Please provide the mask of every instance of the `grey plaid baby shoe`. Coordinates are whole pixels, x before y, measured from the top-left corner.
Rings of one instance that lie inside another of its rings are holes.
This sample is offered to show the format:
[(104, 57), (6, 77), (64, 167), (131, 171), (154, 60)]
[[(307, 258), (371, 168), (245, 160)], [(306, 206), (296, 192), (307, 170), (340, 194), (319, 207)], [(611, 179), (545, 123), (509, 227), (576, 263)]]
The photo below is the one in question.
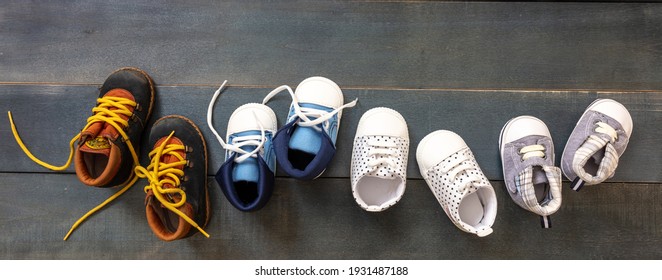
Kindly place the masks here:
[(542, 228), (551, 228), (550, 215), (556, 212), (560, 207), (562, 199), (561, 169), (554, 166), (554, 147), (550, 133), (544, 122), (532, 116), (521, 116), (512, 119), (505, 124), (501, 132), (499, 143), (504, 179), (507, 190), (514, 202), (521, 207), (540, 216)]
[(598, 99), (589, 105), (579, 120), (569, 138), (562, 155), (561, 168), (565, 176), (572, 181), (571, 188), (577, 192), (585, 185), (590, 185), (598, 184), (612, 177), (618, 165), (619, 158), (625, 150), (629, 141), (633, 127), (632, 119), (627, 109), (619, 102), (609, 99)]
[(470, 149), (459, 135), (447, 130), (439, 130), (431, 133), (423, 138), (417, 148), (416, 156), (420, 172), (446, 214), (456, 226), (463, 231), (483, 237), (493, 233), (492, 227), (497, 213), (497, 202), (494, 189), (479, 167)]

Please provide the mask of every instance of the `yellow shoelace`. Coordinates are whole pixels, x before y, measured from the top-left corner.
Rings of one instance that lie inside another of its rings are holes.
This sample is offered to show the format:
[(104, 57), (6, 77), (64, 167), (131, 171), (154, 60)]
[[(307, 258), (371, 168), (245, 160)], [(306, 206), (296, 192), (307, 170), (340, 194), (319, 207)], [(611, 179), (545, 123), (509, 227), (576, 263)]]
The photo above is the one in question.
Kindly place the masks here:
[[(130, 117), (132, 113), (127, 106), (136, 107), (137, 103), (128, 99), (120, 97), (115, 97), (105, 96), (97, 99), (97, 106), (92, 109), (93, 116), (89, 117), (85, 126), (82, 131), (88, 129), (92, 124), (100, 122), (108, 123), (118, 131), (127, 145), (133, 158), (134, 166), (139, 163), (137, 154), (129, 138), (122, 128), (128, 126), (128, 121), (121, 118), (121, 115)], [(71, 164), (74, 153), (74, 145), (76, 141), (80, 139), (81, 132), (72, 138), (69, 144), (70, 152), (67, 162), (61, 166), (55, 166), (47, 163), (39, 159), (30, 152), (21, 139), (16, 128), (10, 110), (8, 115), (12, 131), (16, 141), (26, 155), (33, 161), (41, 166), (54, 171), (61, 171), (67, 169)], [(124, 193), (138, 180), (135, 176), (125, 187), (88, 212), (76, 221), (64, 238), (65, 241), (77, 227), (87, 218)]]
[[(139, 166), (135, 166), (136, 177), (145, 178), (149, 181), (149, 185), (144, 187), (145, 194), (152, 189), (154, 195), (166, 208), (179, 216), (192, 226), (199, 230), (202, 234), (208, 238), (210, 237), (196, 222), (177, 209), (186, 203), (186, 194), (179, 186), (181, 182), (180, 177), (184, 176), (184, 171), (178, 168), (176, 168), (187, 164), (187, 160), (182, 157), (178, 152), (187, 150), (184, 145), (172, 144), (167, 144), (174, 133), (173, 130), (168, 137), (155, 149), (149, 153), (150, 161), (150, 165), (146, 168)], [(165, 164), (161, 159), (166, 155), (177, 157), (178, 161)], [(177, 194), (181, 198), (177, 203), (174, 198)], [(174, 186), (171, 188), (162, 188), (167, 184)]]

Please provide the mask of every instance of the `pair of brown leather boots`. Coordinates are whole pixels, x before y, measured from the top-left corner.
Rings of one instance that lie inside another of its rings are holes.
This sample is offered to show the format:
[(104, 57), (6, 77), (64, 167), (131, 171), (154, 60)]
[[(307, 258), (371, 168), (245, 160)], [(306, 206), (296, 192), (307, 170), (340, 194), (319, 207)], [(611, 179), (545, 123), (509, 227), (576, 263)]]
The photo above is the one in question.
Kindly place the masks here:
[(76, 227), (88, 217), (125, 192), (140, 178), (147, 179), (145, 206), (148, 224), (157, 237), (166, 241), (170, 241), (190, 236), (196, 232), (193, 228), (209, 237), (203, 229), (209, 221), (210, 209), (207, 186), (207, 153), (204, 137), (196, 125), (184, 116), (171, 115), (160, 118), (153, 124), (146, 147), (150, 149), (149, 155), (150, 161), (147, 167), (140, 166), (139, 151), (143, 131), (151, 114), (155, 97), (154, 83), (148, 74), (138, 68), (122, 68), (113, 72), (101, 86), (97, 104), (92, 110), (93, 115), (87, 119), (87, 123), (82, 132), (73, 138), (70, 143), (71, 151), (67, 163), (62, 166), (53, 166), (38, 159), (30, 153), (19, 137), (10, 112), (9, 116), (14, 135), (18, 144), (33, 161), (47, 168), (58, 171), (65, 170), (70, 165), (72, 158), (77, 176), (84, 184), (100, 188), (121, 187), (119, 191), (78, 220), (64, 238), (65, 241)]

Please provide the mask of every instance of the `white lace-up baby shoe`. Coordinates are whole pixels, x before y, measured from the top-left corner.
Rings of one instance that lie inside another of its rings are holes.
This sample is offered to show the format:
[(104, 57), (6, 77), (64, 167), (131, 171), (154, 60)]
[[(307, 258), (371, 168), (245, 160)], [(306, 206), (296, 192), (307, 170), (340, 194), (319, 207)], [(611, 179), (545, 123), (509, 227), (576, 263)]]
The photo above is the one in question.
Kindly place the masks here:
[(416, 156), (421, 174), (447, 215), (458, 228), (466, 232), (475, 234), (481, 237), (491, 234), (497, 210), (497, 202), (494, 189), (479, 167), (470, 149), (460, 136), (450, 131), (440, 130), (431, 133), (422, 139), (417, 148)]
[(406, 174), (409, 144), (408, 128), (405, 120), (399, 112), (386, 108), (374, 108), (364, 113), (359, 122), (354, 140), (351, 167), (351, 183), (353, 195), (356, 201), (363, 209), (373, 212), (382, 211), (397, 203), (403, 195), (406, 187)]

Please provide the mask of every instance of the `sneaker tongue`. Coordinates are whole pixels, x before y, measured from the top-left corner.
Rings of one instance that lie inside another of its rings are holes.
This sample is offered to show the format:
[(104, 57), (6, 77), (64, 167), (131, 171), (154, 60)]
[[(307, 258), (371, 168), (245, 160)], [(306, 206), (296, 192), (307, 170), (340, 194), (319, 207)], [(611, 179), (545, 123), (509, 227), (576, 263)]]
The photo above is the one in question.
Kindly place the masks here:
[(103, 154), (108, 157), (110, 153), (111, 141), (117, 137), (114, 137), (108, 133), (109, 129), (103, 127), (109, 126), (113, 131), (117, 131), (113, 127), (108, 125), (105, 123), (98, 122), (91, 125), (86, 130), (81, 133), (84, 141), (80, 146), (80, 151), (87, 153)]
[[(161, 162), (167, 164), (179, 161), (179, 160), (180, 159), (173, 155), (165, 154), (161, 156)], [(177, 138), (174, 137), (170, 138), (166, 145), (172, 144), (179, 145), (183, 145), (183, 142)], [(162, 137), (164, 138), (159, 139), (154, 146), (153, 149), (156, 149), (165, 141), (166, 137)], [(186, 159), (186, 154), (182, 151), (176, 151), (182, 158)], [(165, 188), (170, 188), (174, 187), (170, 184), (167, 183), (162, 186)], [(183, 170), (184, 166), (180, 165), (181, 166), (176, 166), (175, 168)]]
[(529, 178), (532, 185), (535, 185), (543, 183), (548, 183), (548, 179), (545, 170), (540, 166), (530, 166), (525, 169), (517, 176), (516, 180), (523, 182), (527, 182)]
[[(290, 139), (289, 146), (292, 149), (301, 151), (312, 154), (317, 154), (321, 146), (322, 137), (321, 133), (323, 132), (317, 130), (313, 127), (308, 127), (296, 126), (296, 127)], [(308, 103), (302, 103), (298, 104), (303, 108), (309, 108), (311, 109), (330, 112), (334, 109), (327, 107), (316, 104)], [(321, 127), (318, 124), (317, 127)]]
[[(258, 162), (257, 158), (250, 157), (239, 163), (235, 163), (232, 172), (232, 178), (233, 182), (243, 181), (257, 183), (259, 179), (259, 169)], [(261, 135), (261, 131), (254, 130), (252, 131), (247, 131), (239, 132), (230, 136), (229, 139), (234, 144), (240, 144), (235, 142), (235, 138), (240, 137)], [(247, 145), (240, 148), (245, 151), (250, 152), (256, 149), (258, 147), (255, 145)], [(241, 154), (237, 154), (236, 157), (243, 155)], [(259, 155), (259, 151), (257, 154)]]
[(600, 165), (602, 161), (603, 157), (604, 159), (604, 154), (605, 150), (603, 149), (600, 150), (591, 156), (591, 158), (594, 162), (596, 165)]
[(545, 171), (539, 166), (534, 166), (532, 172), (533, 170), (532, 181), (534, 185), (535, 185), (543, 183), (547, 183), (548, 181)]
[(375, 177), (385, 179), (395, 179), (400, 177), (397, 174), (393, 168), (389, 169), (389, 165), (384, 165), (382, 166), (377, 166), (374, 170), (367, 174), (367, 176)]
[(111, 143), (108, 138), (102, 137), (95, 137), (87, 140), (80, 146), (79, 150), (82, 152), (87, 153), (102, 154), (109, 158), (110, 154), (111, 148)]
[[(89, 138), (107, 137), (113, 140), (119, 138), (119, 133), (117, 129), (108, 123), (104, 122), (97, 122), (89, 126), (86, 130), (82, 132), (82, 136), (85, 136)], [(113, 89), (109, 91), (103, 96), (112, 97), (119, 97), (126, 98), (130, 100), (134, 100), (133, 96), (129, 91), (122, 89)], [(120, 118), (128, 121), (129, 117), (123, 114), (119, 114)], [(134, 108), (129, 106), (129, 111), (133, 112)], [(114, 107), (110, 107), (109, 110), (113, 110), (117, 108)]]
[(312, 127), (305, 127), (297, 126), (292, 134), (289, 144), (290, 149), (297, 150), (312, 154), (317, 154), (321, 146), (322, 137), (321, 132)]
[(468, 190), (466, 194), (465, 193), (465, 197), (476, 192), (484, 186), (475, 182), (471, 182), (473, 183), (469, 186), (474, 186), (472, 187), (468, 187)]
[[(259, 174), (258, 163), (257, 159), (250, 157), (240, 163), (235, 164), (235, 166), (232, 172), (232, 177), (234, 182), (243, 181), (257, 183), (259, 178)], [(255, 148), (255, 146), (246, 146), (246, 150), (251, 150)]]
[(592, 160), (596, 165), (600, 165), (605, 155), (606, 151), (606, 147), (610, 140), (606, 134), (599, 133), (594, 135), (605, 141), (604, 144), (600, 141), (587, 141), (578, 148), (587, 148), (591, 152), (595, 151), (588, 160)]

